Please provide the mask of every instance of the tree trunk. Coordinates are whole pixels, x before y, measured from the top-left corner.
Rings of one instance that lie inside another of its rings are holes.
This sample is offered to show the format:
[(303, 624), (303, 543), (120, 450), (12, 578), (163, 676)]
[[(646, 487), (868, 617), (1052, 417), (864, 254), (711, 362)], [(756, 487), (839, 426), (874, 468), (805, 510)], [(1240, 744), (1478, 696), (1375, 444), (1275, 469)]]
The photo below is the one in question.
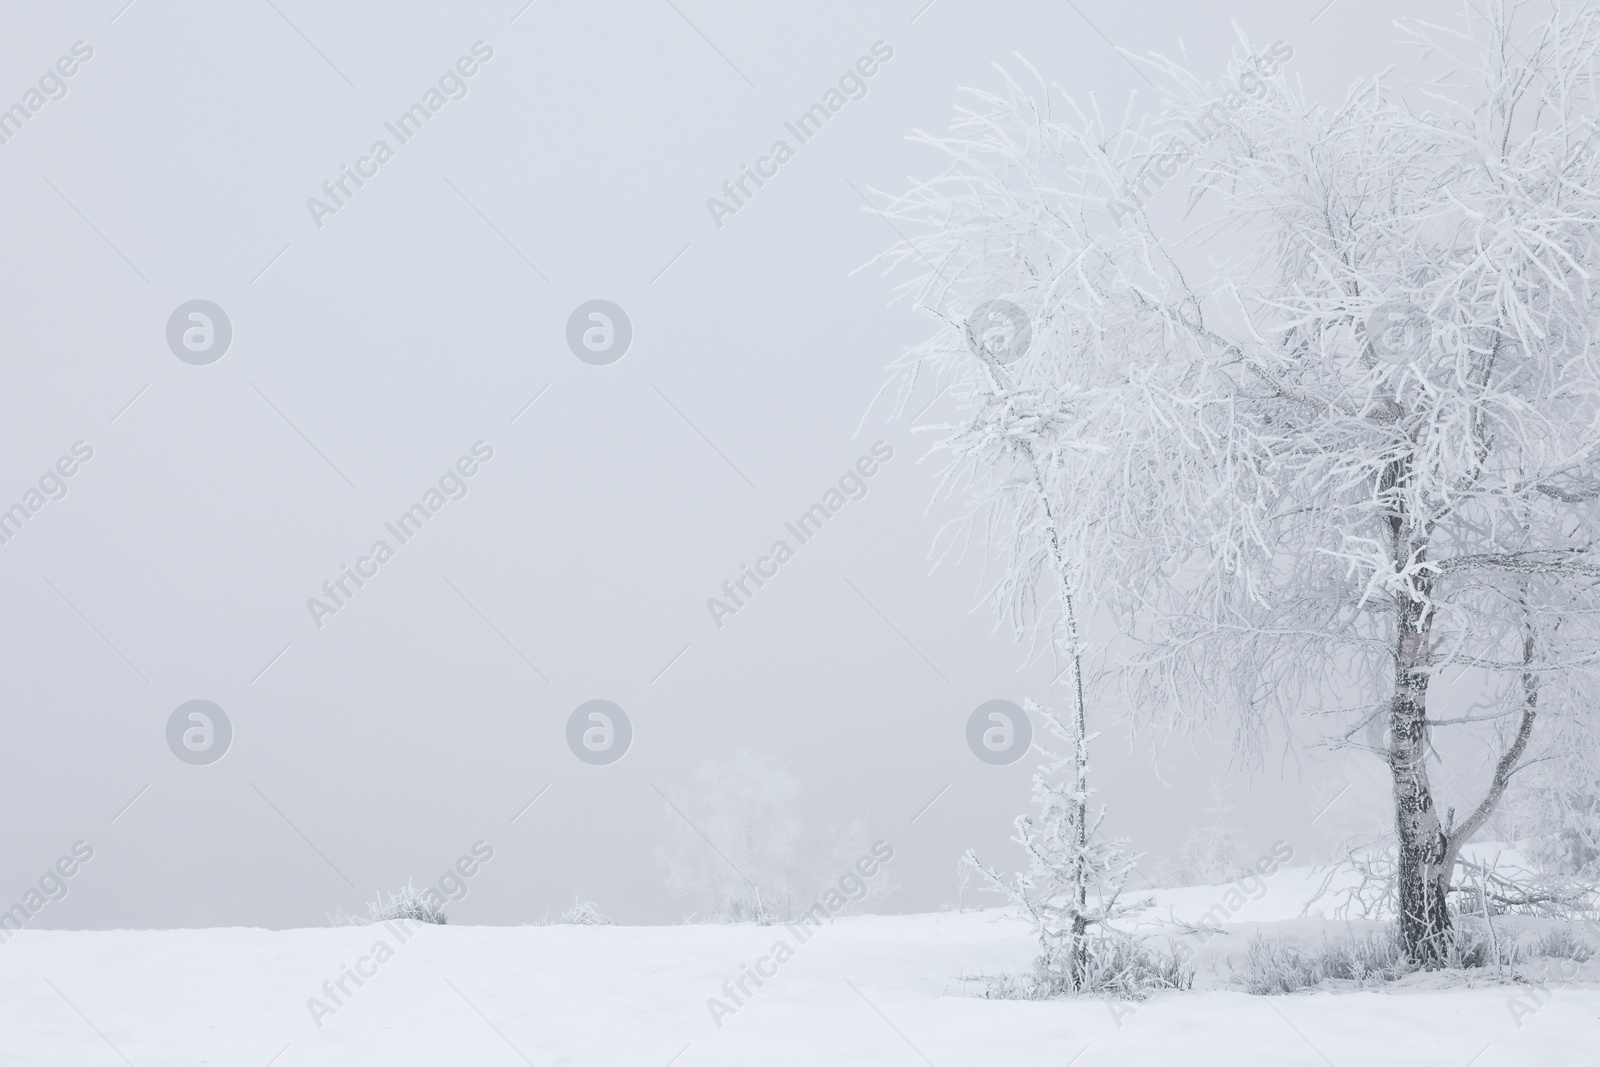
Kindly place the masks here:
[[(1061, 602), (1064, 651), (1070, 663), (1073, 693), (1075, 821), (1076, 857), (1073, 892), (1076, 910), (1072, 921), (1068, 968), (1070, 985), (1079, 991), (1088, 988), (1090, 977), (1087, 906), (1089, 873), (1087, 820), (1088, 810), (1087, 718), (1082, 667), (1082, 652), (1074, 594), (1061, 548), (1059, 531), (1042, 466), (1031, 444), (1025, 440), (1018, 444), (1019, 452), (1030, 468), (1032, 484), (1045, 521), (1046, 543)], [(1006, 394), (1012, 386), (1003, 365), (968, 336), (974, 352), (988, 366), (996, 395)]]
[(1088, 782), (1087, 731), (1080, 647), (1074, 600), (1062, 579), (1063, 606), (1071, 657), (1074, 692), (1073, 718), (1076, 753), (1074, 764), (1074, 786), (1076, 794), (1076, 828), (1077, 864), (1074, 890), (1076, 897), (1077, 913), (1074, 918), (1072, 944), (1074, 980), (1078, 989), (1087, 989), (1090, 979), (1087, 928), (1087, 894), (1089, 877), (1087, 851)]
[(1393, 783), (1398, 849), (1399, 914), (1401, 944), (1410, 958), (1423, 965), (1439, 961), (1445, 949), (1451, 926), (1447, 904), (1452, 862), (1448, 841), (1433, 802), (1426, 767), (1426, 701), (1429, 678), (1429, 652), (1431, 621), (1424, 602), (1407, 598), (1399, 604), (1395, 695), (1391, 707), (1387, 755)]

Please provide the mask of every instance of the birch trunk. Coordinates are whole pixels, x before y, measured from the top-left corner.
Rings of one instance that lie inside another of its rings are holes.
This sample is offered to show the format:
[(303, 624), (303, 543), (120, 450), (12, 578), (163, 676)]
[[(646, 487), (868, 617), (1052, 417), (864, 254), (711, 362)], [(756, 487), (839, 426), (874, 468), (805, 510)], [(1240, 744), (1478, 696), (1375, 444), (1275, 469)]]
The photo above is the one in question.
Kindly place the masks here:
[(1401, 943), (1412, 959), (1425, 964), (1440, 959), (1452, 925), (1446, 905), (1453, 857), (1433, 799), (1426, 766), (1427, 744), (1426, 720), (1431, 620), (1424, 602), (1407, 598), (1399, 606), (1395, 694), (1392, 701), (1387, 756), (1392, 778), (1398, 843), (1399, 914)]

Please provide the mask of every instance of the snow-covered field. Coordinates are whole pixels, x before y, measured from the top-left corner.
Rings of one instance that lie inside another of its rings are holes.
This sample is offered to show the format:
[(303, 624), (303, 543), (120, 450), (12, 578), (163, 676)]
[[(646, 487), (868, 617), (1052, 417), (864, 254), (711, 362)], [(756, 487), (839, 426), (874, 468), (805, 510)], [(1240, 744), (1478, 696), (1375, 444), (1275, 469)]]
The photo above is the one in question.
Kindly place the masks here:
[[(1141, 1004), (1089, 1001), (1013, 1002), (982, 999), (980, 975), (1025, 970), (1033, 948), (1025, 925), (1000, 910), (838, 920), (805, 941), (782, 926), (615, 926), (421, 927), (404, 943), (387, 927), (85, 932), (25, 931), (0, 948), (0, 1063), (22, 1065), (231, 1065), (520, 1065), (904, 1064), (967, 1065), (1307, 1064), (1475, 1067), (1600, 1064), (1600, 970), (1588, 963), (1577, 982), (1539, 989), (1482, 971), (1442, 988), (1439, 981), (1403, 982), (1382, 991), (1255, 997), (1226, 989), (1227, 961), (1258, 930), (1308, 941), (1345, 929), (1345, 923), (1297, 916), (1321, 879), (1308, 869), (1291, 867), (1272, 877), (1202, 949), (1196, 992), (1159, 995)], [(1228, 886), (1159, 891), (1153, 915), (1194, 923), (1228, 898)], [(718, 1021), (707, 1007), (757, 963), (770, 977)], [(779, 964), (772, 948), (782, 938), (794, 952)], [(356, 966), (371, 976), (356, 983), (343, 975)], [(1527, 1010), (1518, 1021), (1508, 1003), (1515, 996)], [(327, 1006), (314, 1020), (310, 998)]]

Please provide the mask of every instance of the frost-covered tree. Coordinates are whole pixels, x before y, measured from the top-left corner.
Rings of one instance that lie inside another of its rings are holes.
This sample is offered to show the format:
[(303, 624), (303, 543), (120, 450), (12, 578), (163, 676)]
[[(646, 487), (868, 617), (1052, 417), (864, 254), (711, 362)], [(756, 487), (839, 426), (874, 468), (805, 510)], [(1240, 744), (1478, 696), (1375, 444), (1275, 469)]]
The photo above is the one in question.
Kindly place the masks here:
[[(1040, 917), (1057, 905), (1036, 896), (1027, 904), (1020, 883), (1009, 890), (1035, 915), (1048, 948), (1041, 961), (1055, 984), (1058, 969), (1068, 990), (1085, 989), (1092, 910), (1087, 900), (1105, 889), (1104, 874), (1090, 859), (1097, 854), (1089, 835), (1098, 823), (1088, 812), (1088, 730), (1083, 667), (1085, 653), (1070, 551), (1062, 542), (1064, 503), (1052, 491), (1052, 468), (1062, 461), (1057, 425), (1040, 405), (1054, 402), (1054, 395), (1019, 389), (1008, 366), (1030, 345), (1031, 331), (1019, 308), (996, 300), (961, 324), (963, 392), (971, 402), (964, 422), (950, 427), (939, 447), (952, 456), (939, 489), (945, 496), (964, 499), (970, 508), (965, 521), (952, 527), (968, 549), (976, 532), (985, 561), (999, 561), (999, 573), (988, 597), (995, 611), (1038, 651), (1042, 642), (1065, 678), (1071, 702), (1070, 730), (1072, 778), (1068, 787), (1050, 786), (1046, 835), (1073, 834), (1050, 848), (1024, 841), (1034, 860), (1033, 882), (1067, 895), (1075, 918), (1063, 924)], [(1038, 865), (1046, 854), (1065, 865), (1047, 875)], [(1035, 800), (1046, 803), (1040, 779), (1035, 777)], [(1052, 729), (1063, 731), (1060, 722), (1051, 716)], [(1017, 825), (1025, 838), (1034, 832)]]
[(677, 792), (668, 802), (669, 845), (657, 853), (669, 891), (696, 899), (701, 915), (714, 920), (771, 922), (788, 916), (793, 908), (800, 863), (801, 823), (796, 811), (799, 789), (794, 776), (771, 756), (742, 750), (723, 762), (708, 762), (699, 768), (688, 790)]
[[(1168, 729), (1228, 718), (1250, 752), (1275, 722), (1338, 739), (1380, 717), (1398, 844), (1398, 910), (1403, 944), (1415, 960), (1438, 960), (1452, 920), (1446, 904), (1459, 851), (1495, 811), (1561, 678), (1600, 663), (1600, 349), (1600, 162), (1596, 86), (1600, 9), (1569, 4), (1537, 11), (1491, 0), (1466, 6), (1457, 29), (1401, 24), (1434, 80), (1399, 85), (1383, 74), (1357, 84), (1336, 107), (1314, 104), (1283, 69), (1293, 52), (1281, 42), (1237, 56), (1219, 87), (1164, 59), (1147, 61), (1170, 88), (1156, 108), (1134, 101), (1115, 122), (1046, 85), (1013, 81), (960, 110), (949, 136), (919, 136), (949, 158), (948, 170), (890, 199), (886, 213), (915, 238), (888, 256), (938, 331), (896, 363), (899, 406), (946, 387), (964, 416), (942, 432), (951, 455), (946, 484), (976, 490), (968, 525), (1004, 558), (992, 597), (1002, 612), (1033, 613), (1071, 592), (1121, 628), (1126, 684), (1138, 710)], [(1440, 814), (1431, 777), (1442, 768), (1429, 738), (1447, 727), (1491, 747), (1490, 775), (1463, 819)], [(992, 362), (972, 359), (969, 318), (1001, 299), (1017, 307), (1031, 340), (998, 380)], [(1444, 671), (1478, 689), (1476, 704), (1456, 715), (1429, 708), (1429, 683)]]
[(899, 872), (892, 866), (884, 865), (870, 878), (861, 878), (857, 864), (863, 857), (870, 855), (873, 841), (868, 832), (867, 819), (858, 815), (841, 828), (834, 828), (823, 832), (817, 842), (811, 896), (802, 903), (802, 908), (821, 898), (830, 890), (835, 890), (842, 879), (849, 879), (861, 886), (833, 915), (852, 915), (870, 912), (900, 888)]
[(703, 763), (687, 790), (676, 791), (668, 800), (669, 845), (656, 853), (669, 891), (696, 900), (698, 915), (709, 921), (770, 923), (789, 920), (844, 884), (843, 904), (828, 908), (832, 916), (870, 911), (900, 887), (896, 870), (884, 865), (870, 878), (860, 875), (860, 861), (874, 852), (864, 816), (820, 832), (808, 831), (798, 813), (800, 788), (792, 772), (769, 755), (741, 750), (725, 760)]
[(1100, 833), (1105, 811), (1089, 814), (1089, 744), (1093, 737), (1061, 723), (1058, 718), (1030, 700), (1024, 705), (1031, 716), (1042, 717), (1066, 753), (1035, 746), (1046, 758), (1034, 775), (1032, 788), (1037, 814), (1022, 814), (1016, 821), (1016, 841), (1028, 853), (1029, 869), (1008, 880), (991, 867), (982, 866), (975, 853), (968, 851), (966, 861), (1029, 915), (1040, 942), (1039, 979), (1044, 989), (1051, 992), (1086, 992), (1117, 984), (1117, 977), (1096, 973), (1106, 960), (1123, 960), (1127, 954), (1096, 950), (1096, 937), (1103, 947), (1110, 923), (1143, 907), (1122, 901), (1122, 892), (1136, 861), (1121, 842)]
[(1212, 800), (1206, 810), (1208, 821), (1190, 831), (1180, 846), (1175, 860), (1164, 866), (1162, 884), (1181, 886), (1208, 885), (1223, 885), (1250, 874), (1251, 858), (1244, 835), (1228, 817), (1231, 808), (1227, 805), (1220, 786), (1214, 783), (1212, 787)]

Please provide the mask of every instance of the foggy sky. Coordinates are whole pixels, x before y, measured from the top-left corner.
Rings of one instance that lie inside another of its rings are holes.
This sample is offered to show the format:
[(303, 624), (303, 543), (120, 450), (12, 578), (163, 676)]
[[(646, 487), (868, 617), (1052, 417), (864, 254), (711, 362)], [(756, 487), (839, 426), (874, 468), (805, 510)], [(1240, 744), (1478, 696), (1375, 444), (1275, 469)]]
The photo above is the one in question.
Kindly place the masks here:
[[(4, 277), (0, 287), (0, 510), (39, 494), (40, 506), (0, 549), (4, 740), (0, 745), (0, 907), (9, 906), (81, 840), (94, 850), (37, 928), (316, 925), (406, 881), (430, 884), (481, 840), (494, 848), (451, 921), (513, 924), (560, 912), (578, 895), (622, 922), (673, 922), (694, 908), (667, 895), (651, 851), (669, 838), (663, 794), (684, 786), (700, 763), (747, 748), (777, 754), (799, 779), (812, 829), (867, 816), (872, 836), (893, 842), (904, 887), (889, 908), (928, 911), (954, 898), (956, 857), (971, 846), (1004, 870), (1020, 863), (1009, 823), (1026, 808), (1033, 761), (990, 767), (966, 749), (966, 717), (988, 699), (1065, 698), (981, 609), (978, 559), (930, 573), (929, 547), (944, 518), (921, 441), (870, 404), (891, 359), (928, 330), (875, 270), (850, 273), (899, 238), (866, 201), (943, 165), (905, 135), (944, 129), (961, 85), (992, 87), (1018, 52), (1067, 90), (1115, 106), (1148, 84), (1114, 46), (1177, 53), (1220, 75), (1236, 20), (1257, 40), (1293, 44), (1292, 73), (1325, 99), (1401, 57), (1389, 19), (1453, 11), (1443, 2), (1112, 3), (742, 4), (709, 0), (425, 4), (108, 0), (85, 5), (7, 5), (0, 41), (0, 108), (40, 88), (41, 105), (0, 147)], [(1095, 705), (1096, 778), (1112, 829), (1157, 858), (1197, 823), (1218, 780), (1252, 843), (1323, 843), (1330, 767), (1274, 757), (1254, 780), (1227, 763), (1226, 737), (1156, 750), (1123, 727), (1123, 709)], [(599, 698), (625, 709), (634, 735), (625, 757), (604, 766), (579, 761), (565, 740), (572, 710)], [(168, 718), (192, 699), (222, 707), (234, 735), (223, 759), (197, 767), (168, 749)], [(633, 331), (622, 359), (595, 366), (568, 347), (569, 317), (593, 299), (622, 307)], [(233, 337), (215, 363), (185, 363), (168, 344), (168, 318), (193, 299), (223, 308)], [(807, 541), (786, 530), (882, 443), (891, 454)], [(706, 605), (783, 539), (793, 555), (728, 617)], [(790, 126), (835, 88), (846, 100), (819, 130)], [(403, 540), (389, 527), (432, 492), (441, 505)], [(420, 129), (391, 126), (432, 91), (441, 99)], [(730, 204), (725, 188), (759, 165), (769, 175)], [(336, 605), (323, 589), (359, 566)]]

